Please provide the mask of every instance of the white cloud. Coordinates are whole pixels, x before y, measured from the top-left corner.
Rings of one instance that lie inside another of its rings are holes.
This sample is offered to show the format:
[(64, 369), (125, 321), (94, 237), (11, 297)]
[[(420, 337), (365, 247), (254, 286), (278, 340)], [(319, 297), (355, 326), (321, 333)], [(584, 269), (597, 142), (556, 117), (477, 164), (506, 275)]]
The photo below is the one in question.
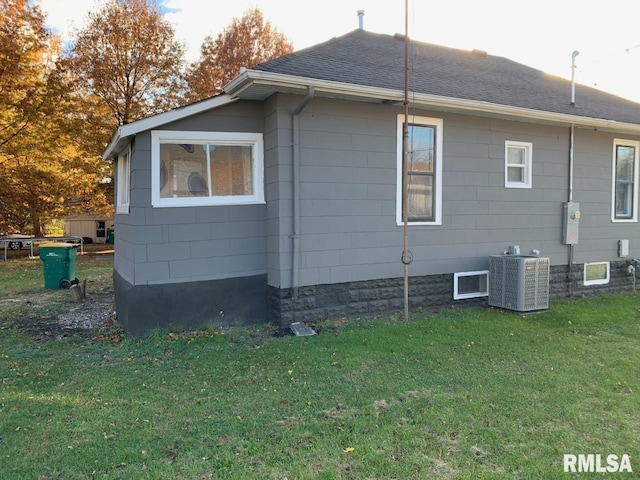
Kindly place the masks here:
[(47, 24), (57, 33), (62, 36), (63, 40), (69, 40), (73, 33), (74, 29), (81, 29), (86, 22), (88, 13), (92, 10), (99, 8), (102, 0), (35, 0), (46, 15)]
[[(478, 48), (554, 74), (569, 77), (572, 51), (578, 50), (576, 78), (578, 82), (598, 87), (640, 101), (640, 88), (636, 87), (640, 66), (640, 47), (625, 54), (625, 48), (640, 44), (640, 32), (634, 25), (635, 19), (640, 18), (640, 2), (633, 0), (608, 0), (606, 7), (581, 0), (538, 0), (535, 4), (510, 0), (448, 0), (444, 2), (427, 2), (423, 0), (410, 0), (410, 37), (423, 41), (465, 49)], [(296, 49), (301, 49), (349, 32), (358, 26), (357, 10), (364, 9), (366, 13), (364, 20), (365, 29), (376, 32), (391, 34), (404, 32), (404, 0), (326, 0), (319, 2), (292, 2), (288, 0), (244, 0), (224, 1), (164, 0), (164, 6), (173, 11), (165, 17), (174, 24), (177, 39), (188, 44), (188, 60), (196, 60), (205, 35), (216, 36), (236, 17), (257, 6), (272, 23), (293, 42)], [(49, 16), (48, 22), (64, 36), (74, 27), (81, 27), (88, 11), (95, 7), (90, 0), (38, 0)]]

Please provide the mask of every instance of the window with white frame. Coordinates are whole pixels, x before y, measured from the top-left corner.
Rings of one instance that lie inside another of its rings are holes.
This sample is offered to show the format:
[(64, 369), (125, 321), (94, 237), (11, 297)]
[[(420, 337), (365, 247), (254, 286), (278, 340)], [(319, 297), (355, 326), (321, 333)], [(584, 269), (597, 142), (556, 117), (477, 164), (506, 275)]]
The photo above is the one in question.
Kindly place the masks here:
[[(442, 155), (443, 119), (415, 116), (410, 116), (408, 124), (407, 166), (408, 174), (406, 179), (408, 187), (407, 208), (408, 222), (417, 225), (440, 225), (442, 213)], [(405, 117), (401, 113), (398, 117), (397, 128), (397, 178), (396, 217), (397, 225), (401, 225), (403, 221), (403, 203), (402, 199), (403, 189), (403, 130)]]
[(481, 297), (488, 296), (488, 282), (489, 270), (484, 270), (482, 271), (460, 272), (454, 274), (454, 300)]
[(152, 131), (152, 206), (157, 207), (200, 206), (209, 205), (234, 205), (264, 203), (264, 190), (263, 139), (261, 133), (218, 132)]
[(532, 143), (527, 142), (509, 141), (505, 141), (505, 188), (532, 188)]
[(584, 263), (584, 286), (595, 285), (608, 284), (610, 279), (610, 262), (595, 262), (591, 263)]
[(640, 142), (618, 139), (614, 139), (612, 185), (612, 222), (637, 222), (638, 199), (638, 157), (640, 149)]
[(121, 214), (125, 214), (129, 213), (130, 197), (130, 186), (131, 164), (131, 149), (129, 144), (122, 153), (118, 157), (116, 166), (117, 172), (116, 208), (116, 213)]

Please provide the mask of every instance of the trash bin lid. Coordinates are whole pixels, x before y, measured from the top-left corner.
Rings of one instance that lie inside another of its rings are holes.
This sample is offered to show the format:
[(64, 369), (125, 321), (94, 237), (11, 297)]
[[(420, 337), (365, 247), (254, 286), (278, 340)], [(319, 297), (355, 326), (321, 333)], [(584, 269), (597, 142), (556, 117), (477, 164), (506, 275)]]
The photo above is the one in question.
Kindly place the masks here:
[(51, 248), (49, 247), (58, 248), (62, 248), (77, 247), (77, 244), (58, 242), (48, 242), (46, 243), (42, 243), (37, 246), (40, 248), (44, 247), (47, 248)]

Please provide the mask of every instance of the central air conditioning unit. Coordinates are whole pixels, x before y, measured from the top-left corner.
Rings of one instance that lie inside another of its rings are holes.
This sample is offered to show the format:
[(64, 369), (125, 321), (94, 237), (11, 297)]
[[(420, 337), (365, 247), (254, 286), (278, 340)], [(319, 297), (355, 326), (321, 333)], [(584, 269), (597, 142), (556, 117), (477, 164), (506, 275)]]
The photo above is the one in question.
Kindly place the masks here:
[(489, 294), (488, 301), (489, 305), (520, 312), (524, 312), (548, 309), (549, 299), (549, 283), (550, 259), (529, 256), (509, 255), (490, 256), (489, 284)]

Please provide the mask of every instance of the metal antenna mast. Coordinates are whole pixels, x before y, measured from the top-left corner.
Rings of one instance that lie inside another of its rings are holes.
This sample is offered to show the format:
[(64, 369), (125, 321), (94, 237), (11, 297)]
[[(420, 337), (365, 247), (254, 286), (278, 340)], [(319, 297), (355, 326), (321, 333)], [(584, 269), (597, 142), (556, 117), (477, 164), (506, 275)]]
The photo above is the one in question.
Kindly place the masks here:
[(405, 0), (405, 61), (404, 84), (404, 114), (402, 155), (403, 169), (402, 180), (403, 184), (402, 203), (403, 226), (404, 244), (402, 256), (402, 261), (404, 268), (404, 321), (407, 322), (409, 313), (409, 270), (410, 256), (408, 242), (408, 195), (409, 191), (408, 178), (408, 149), (409, 145), (408, 138), (409, 107), (408, 84), (409, 71), (408, 67), (409, 51), (408, 12), (408, 0)]

